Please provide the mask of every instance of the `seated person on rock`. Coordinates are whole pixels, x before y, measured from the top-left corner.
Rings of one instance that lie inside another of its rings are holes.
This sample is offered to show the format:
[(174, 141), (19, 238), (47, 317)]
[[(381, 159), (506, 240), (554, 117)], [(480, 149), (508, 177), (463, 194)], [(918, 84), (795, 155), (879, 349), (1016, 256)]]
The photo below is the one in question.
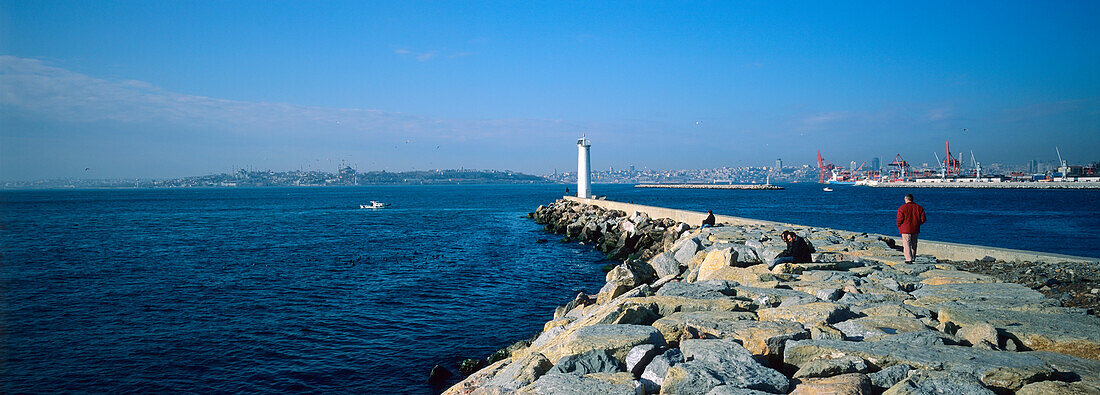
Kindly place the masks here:
[(784, 231), (781, 236), (787, 246), (785, 250), (778, 255), (774, 264), (789, 263), (808, 263), (812, 262), (812, 258), (811, 254), (815, 252), (814, 248), (803, 238), (790, 231)]
[(702, 225), (701, 227), (704, 228), (711, 227), (715, 226), (715, 217), (711, 211), (712, 210), (708, 210), (708, 216), (703, 220)]

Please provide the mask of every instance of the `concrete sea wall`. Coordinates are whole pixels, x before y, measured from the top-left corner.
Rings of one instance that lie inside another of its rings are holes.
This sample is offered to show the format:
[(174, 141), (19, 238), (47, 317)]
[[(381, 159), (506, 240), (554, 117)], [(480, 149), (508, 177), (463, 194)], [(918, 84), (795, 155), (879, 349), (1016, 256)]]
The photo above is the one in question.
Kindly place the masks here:
[[(903, 263), (890, 237), (717, 215), (720, 226), (700, 230), (701, 213), (606, 201), (571, 198), (538, 207), (531, 217), (551, 230), (625, 260), (607, 270), (604, 287), (595, 295), (583, 295), (556, 309), (537, 336), (499, 351), (489, 363), (444, 393), (623, 394), (875, 394), (951, 393), (956, 394), (1100, 394), (1100, 317), (1086, 309), (1068, 307), (1026, 286), (1003, 282), (992, 276), (964, 271), (923, 249), (916, 263)], [(814, 263), (773, 264), (784, 245), (777, 236), (790, 228), (815, 245)], [(975, 247), (959, 256), (989, 257), (987, 247)], [(1061, 261), (1061, 256), (1031, 253)]]

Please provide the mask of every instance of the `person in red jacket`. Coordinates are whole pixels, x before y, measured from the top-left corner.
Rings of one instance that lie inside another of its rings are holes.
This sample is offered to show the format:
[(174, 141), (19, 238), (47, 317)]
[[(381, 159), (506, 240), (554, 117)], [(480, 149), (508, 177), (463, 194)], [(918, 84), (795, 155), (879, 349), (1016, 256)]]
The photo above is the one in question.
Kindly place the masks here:
[(920, 225), (926, 222), (926, 217), (923, 207), (915, 203), (911, 194), (906, 194), (904, 198), (905, 203), (898, 208), (896, 222), (902, 237), (903, 250), (906, 263), (912, 263), (916, 255), (918, 235), (920, 232)]

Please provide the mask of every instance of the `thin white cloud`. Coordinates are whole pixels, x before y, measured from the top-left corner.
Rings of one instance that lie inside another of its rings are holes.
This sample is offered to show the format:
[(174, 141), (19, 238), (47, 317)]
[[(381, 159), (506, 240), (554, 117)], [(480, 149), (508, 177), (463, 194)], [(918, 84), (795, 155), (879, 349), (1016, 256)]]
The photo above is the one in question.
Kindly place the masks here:
[(129, 124), (170, 125), (207, 130), (221, 130), (238, 134), (261, 134), (276, 133), (304, 135), (329, 134), (416, 136), (460, 140), (505, 137), (520, 134), (534, 137), (557, 134), (564, 129), (570, 133), (578, 128), (553, 120), (522, 119), (474, 120), (436, 119), (409, 114), (367, 109), (333, 108), (280, 103), (237, 101), (172, 92), (141, 81), (115, 81), (96, 78), (47, 64), (41, 60), (0, 55), (0, 109), (14, 110), (23, 115), (52, 121), (79, 122), (115, 121)]
[(417, 61), (422, 62), (430, 60), (436, 58), (436, 57), (438, 53), (435, 51), (431, 51), (429, 52), (421, 53), (416, 56)]
[(801, 123), (805, 130), (816, 130), (824, 128), (836, 123), (848, 120), (851, 118), (851, 113), (847, 111), (836, 111), (834, 112), (822, 112), (814, 114), (803, 119)]

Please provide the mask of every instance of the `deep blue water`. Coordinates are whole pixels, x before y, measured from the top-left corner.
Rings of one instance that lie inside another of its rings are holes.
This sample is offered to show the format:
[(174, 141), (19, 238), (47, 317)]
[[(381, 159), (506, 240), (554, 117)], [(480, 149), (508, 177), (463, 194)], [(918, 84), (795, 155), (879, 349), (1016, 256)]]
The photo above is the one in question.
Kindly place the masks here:
[[(575, 243), (559, 243), (522, 215), (562, 195), (565, 185), (455, 186), (140, 190), (0, 191), (0, 310), (3, 334), (0, 392), (311, 392), (430, 393), (425, 376), (435, 363), (451, 367), (464, 357), (480, 357), (539, 330), (556, 305), (563, 304), (579, 290), (595, 292), (603, 282), (598, 253)], [(936, 190), (911, 190), (929, 214), (922, 238), (1095, 256), (1100, 226), (1099, 191)], [(894, 233), (893, 214), (906, 190), (839, 187), (827, 194), (817, 185), (796, 184), (783, 191), (660, 190), (597, 184), (595, 192), (617, 200), (756, 218), (889, 234)], [(395, 204), (378, 212), (356, 208), (371, 199)]]

